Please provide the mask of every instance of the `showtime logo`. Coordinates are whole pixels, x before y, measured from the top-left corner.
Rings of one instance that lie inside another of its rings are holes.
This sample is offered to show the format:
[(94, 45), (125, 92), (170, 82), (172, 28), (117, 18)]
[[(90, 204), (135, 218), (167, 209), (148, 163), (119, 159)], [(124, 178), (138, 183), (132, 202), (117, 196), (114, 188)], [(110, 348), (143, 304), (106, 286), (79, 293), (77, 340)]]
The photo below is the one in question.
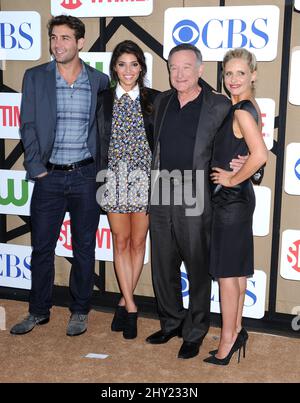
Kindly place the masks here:
[(20, 127), (20, 109), (18, 106), (4, 105), (0, 105), (0, 123), (1, 121), (3, 127)]
[[(101, 250), (103, 249), (111, 253), (112, 249), (112, 241), (110, 228), (105, 228), (103, 224), (103, 219), (101, 224), (100, 224), (96, 234), (96, 248)], [(58, 242), (61, 247), (68, 251), (72, 254), (72, 242), (71, 223), (70, 219), (68, 214), (67, 214), (61, 228), (60, 234)]]
[(131, 16), (148, 15), (152, 13), (153, 7), (153, 0), (62, 0), (51, 0), (51, 11), (52, 15), (59, 15), (68, 12), (68, 14), (79, 17), (101, 17), (112, 16), (110, 17), (119, 16)]
[(82, 5), (81, 1), (79, 0), (64, 0), (61, 4), (61, 6), (69, 10), (73, 10), (76, 9)]
[(19, 128), (20, 126), (20, 115), (21, 93), (0, 93), (0, 138), (9, 139), (15, 139), (20, 140)]
[[(96, 241), (95, 256), (96, 260), (107, 261), (113, 261), (113, 248), (112, 237), (109, 224), (106, 215), (101, 215), (100, 218), (97, 232), (96, 233)], [(73, 257), (72, 244), (72, 240), (71, 223), (69, 213), (66, 213), (61, 229), (58, 241), (56, 247), (55, 252), (57, 256), (69, 257)], [(149, 235), (147, 239), (146, 251), (144, 261), (144, 263), (147, 263), (149, 259)]]
[(296, 280), (300, 281), (300, 230), (285, 230), (282, 235), (281, 256), (280, 273), (283, 278), (292, 280)]
[(257, 98), (256, 100), (258, 104), (261, 111), (262, 127), (262, 132), (264, 141), (266, 146), (269, 151), (273, 148), (274, 138), (274, 133), (275, 111), (275, 102), (273, 99), (263, 98)]
[[(69, 10), (73, 10), (79, 8), (82, 4), (83, 3), (79, 0), (64, 0), (61, 4), (61, 6)], [(148, 0), (91, 0), (91, 3), (120, 3), (125, 2), (123, 3), (136, 2), (144, 2)]]
[(297, 240), (290, 246), (288, 250), (287, 259), (291, 266), (296, 272), (300, 273), (300, 240)]
[(71, 224), (70, 220), (65, 220), (62, 225), (60, 233), (59, 241), (67, 251), (72, 251), (72, 245), (71, 228)]

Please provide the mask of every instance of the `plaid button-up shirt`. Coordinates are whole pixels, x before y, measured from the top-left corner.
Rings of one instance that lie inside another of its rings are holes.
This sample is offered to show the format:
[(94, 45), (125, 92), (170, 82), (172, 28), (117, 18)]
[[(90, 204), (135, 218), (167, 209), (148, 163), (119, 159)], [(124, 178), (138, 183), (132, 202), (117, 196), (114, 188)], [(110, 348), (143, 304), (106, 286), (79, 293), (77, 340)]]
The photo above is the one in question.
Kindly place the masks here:
[(71, 86), (64, 80), (56, 67), (56, 85), (57, 107), (57, 114), (56, 135), (50, 162), (54, 164), (67, 164), (86, 159), (91, 156), (87, 146), (91, 101), (91, 88), (87, 72), (84, 64), (82, 70), (75, 82)]

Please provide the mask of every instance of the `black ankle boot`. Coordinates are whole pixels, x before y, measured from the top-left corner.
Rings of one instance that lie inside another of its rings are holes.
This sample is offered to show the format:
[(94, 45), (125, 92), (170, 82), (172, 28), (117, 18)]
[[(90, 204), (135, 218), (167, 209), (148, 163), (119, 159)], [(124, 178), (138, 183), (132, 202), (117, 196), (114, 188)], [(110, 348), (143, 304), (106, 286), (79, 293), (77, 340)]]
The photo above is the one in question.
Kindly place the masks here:
[(115, 311), (113, 319), (111, 325), (111, 330), (114, 331), (119, 332), (124, 330), (126, 320), (127, 316), (127, 312), (125, 308), (125, 306), (122, 306), (118, 305)]
[(131, 313), (127, 313), (127, 316), (124, 329), (123, 332), (123, 337), (126, 339), (133, 339), (137, 337), (137, 312), (129, 312)]

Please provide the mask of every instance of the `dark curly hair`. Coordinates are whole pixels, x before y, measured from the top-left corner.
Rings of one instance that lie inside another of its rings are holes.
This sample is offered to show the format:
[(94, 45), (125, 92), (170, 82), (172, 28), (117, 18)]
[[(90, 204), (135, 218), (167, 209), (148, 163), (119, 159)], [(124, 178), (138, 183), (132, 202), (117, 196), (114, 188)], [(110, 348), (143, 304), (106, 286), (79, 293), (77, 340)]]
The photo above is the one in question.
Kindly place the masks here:
[(75, 31), (75, 37), (77, 42), (80, 39), (85, 37), (85, 26), (83, 22), (79, 19), (76, 17), (71, 16), (67, 15), (61, 15), (51, 18), (48, 22), (48, 26), (47, 24), (49, 38), (51, 37), (54, 26), (66, 25), (71, 29)]

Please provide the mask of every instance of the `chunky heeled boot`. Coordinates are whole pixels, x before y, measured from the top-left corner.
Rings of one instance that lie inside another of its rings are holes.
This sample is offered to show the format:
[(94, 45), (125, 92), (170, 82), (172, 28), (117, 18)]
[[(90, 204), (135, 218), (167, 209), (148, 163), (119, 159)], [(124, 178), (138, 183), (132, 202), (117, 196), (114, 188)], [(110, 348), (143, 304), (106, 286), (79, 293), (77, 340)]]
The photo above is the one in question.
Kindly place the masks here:
[(113, 319), (111, 325), (111, 330), (117, 332), (123, 331), (124, 329), (127, 316), (127, 312), (125, 308), (125, 306), (122, 306), (118, 305), (115, 311)]
[(129, 312), (131, 313), (127, 313), (127, 317), (123, 333), (123, 337), (126, 339), (133, 339), (137, 337), (137, 312)]

